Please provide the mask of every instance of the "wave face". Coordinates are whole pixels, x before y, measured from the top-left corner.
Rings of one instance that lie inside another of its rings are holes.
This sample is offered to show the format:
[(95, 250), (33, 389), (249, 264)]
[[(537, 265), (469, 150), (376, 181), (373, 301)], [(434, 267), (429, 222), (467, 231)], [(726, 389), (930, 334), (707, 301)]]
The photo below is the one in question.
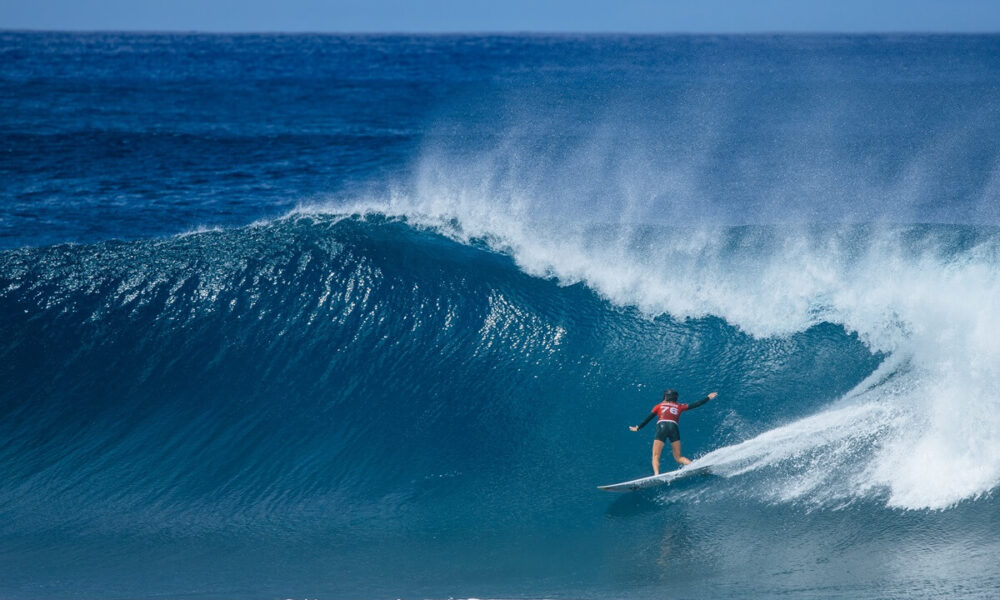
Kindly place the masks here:
[[(0, 33), (0, 314), (0, 596), (7, 598), (176, 598), (621, 597), (992, 598), (1000, 588), (998, 500), (1000, 481), (1000, 203), (1000, 39), (996, 36), (206, 36)], [(720, 397), (681, 419), (684, 452), (714, 473), (641, 493), (613, 497), (595, 487), (648, 474), (652, 433), (630, 433), (668, 386), (690, 402), (713, 390)]]
[[(107, 574), (171, 563), (186, 583), (163, 580), (175, 593), (221, 592), (206, 569), (276, 594), (292, 583), (336, 595), (389, 594), (400, 587), (441, 595), (441, 580), (500, 593), (609, 593), (624, 586), (641, 595), (646, 587), (630, 580), (677, 551), (676, 565), (649, 581), (649, 592), (708, 553), (733, 563), (700, 589), (693, 578), (676, 589), (730, 594), (747, 569), (793, 564), (778, 587), (756, 578), (761, 594), (834, 579), (846, 564), (921, 545), (925, 559), (958, 543), (996, 550), (997, 412), (988, 388), (997, 381), (997, 342), (988, 332), (997, 312), (996, 231), (949, 227), (820, 229), (728, 228), (697, 232), (659, 228), (616, 232), (605, 240), (628, 240), (632, 269), (600, 254), (599, 234), (584, 236), (589, 248), (560, 243), (562, 264), (541, 249), (497, 252), (448, 220), (433, 228), (397, 216), (300, 214), (269, 224), (148, 241), (55, 246), (6, 252), (0, 270), (3, 369), (0, 534), (14, 546), (4, 577), (11, 581), (44, 580), (49, 553), (74, 549), (69, 572), (85, 595), (107, 584)], [(648, 471), (648, 430), (637, 436), (624, 427), (642, 418), (667, 384), (689, 401), (716, 388), (722, 396), (681, 421), (686, 454), (716, 463), (717, 477), (611, 503), (594, 486)], [(767, 561), (725, 550), (734, 544), (759, 546), (780, 521), (796, 545), (824, 545), (878, 528), (889, 533), (819, 567), (779, 553)], [(863, 595), (902, 589), (916, 572), (869, 567), (858, 576)], [(973, 590), (996, 584), (996, 570), (966, 556), (957, 571)], [(711, 534), (692, 524), (731, 509), (748, 518)], [(127, 578), (120, 593), (144, 589)], [(855, 588), (835, 587), (832, 595), (856, 593)], [(400, 578), (383, 582), (385, 568)]]

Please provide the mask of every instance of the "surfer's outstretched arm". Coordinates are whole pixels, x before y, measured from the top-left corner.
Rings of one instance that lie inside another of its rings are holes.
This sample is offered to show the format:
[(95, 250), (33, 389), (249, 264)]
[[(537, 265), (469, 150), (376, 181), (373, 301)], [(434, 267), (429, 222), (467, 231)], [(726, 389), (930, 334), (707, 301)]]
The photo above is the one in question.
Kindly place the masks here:
[(706, 403), (717, 396), (717, 392), (713, 392), (705, 397), (688, 405), (688, 409), (693, 409), (698, 407)]
[(642, 428), (652, 420), (656, 413), (651, 411), (643, 422), (638, 425), (629, 427), (631, 431), (637, 431)]

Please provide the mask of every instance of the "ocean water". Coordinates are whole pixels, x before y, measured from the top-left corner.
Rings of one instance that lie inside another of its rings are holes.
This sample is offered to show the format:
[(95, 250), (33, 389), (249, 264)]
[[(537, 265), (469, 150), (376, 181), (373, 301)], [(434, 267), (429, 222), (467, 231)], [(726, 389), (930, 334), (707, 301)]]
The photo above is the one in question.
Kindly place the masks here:
[[(0, 598), (26, 598), (996, 598), (1000, 591), (1000, 162), (1000, 36), (385, 36), (0, 33)], [(714, 390), (720, 397), (680, 419), (684, 452), (714, 473), (639, 493), (612, 495), (595, 487), (648, 474), (652, 432), (630, 433), (668, 386), (690, 402)]]

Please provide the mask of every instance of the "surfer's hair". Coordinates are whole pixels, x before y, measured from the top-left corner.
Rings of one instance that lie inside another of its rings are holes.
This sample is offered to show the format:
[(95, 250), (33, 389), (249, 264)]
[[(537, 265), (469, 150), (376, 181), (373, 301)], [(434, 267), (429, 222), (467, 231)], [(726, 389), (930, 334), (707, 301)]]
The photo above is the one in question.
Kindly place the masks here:
[(663, 392), (663, 401), (676, 401), (678, 397), (678, 392), (673, 389), (668, 389)]

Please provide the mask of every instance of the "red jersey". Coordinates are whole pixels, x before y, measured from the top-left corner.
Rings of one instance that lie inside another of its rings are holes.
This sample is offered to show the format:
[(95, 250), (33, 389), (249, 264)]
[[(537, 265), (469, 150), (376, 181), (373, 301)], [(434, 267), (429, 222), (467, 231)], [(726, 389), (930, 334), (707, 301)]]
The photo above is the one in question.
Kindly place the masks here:
[(657, 417), (657, 422), (666, 421), (677, 423), (681, 413), (689, 409), (689, 404), (681, 404), (669, 401), (664, 401), (654, 406), (651, 412), (656, 413)]

